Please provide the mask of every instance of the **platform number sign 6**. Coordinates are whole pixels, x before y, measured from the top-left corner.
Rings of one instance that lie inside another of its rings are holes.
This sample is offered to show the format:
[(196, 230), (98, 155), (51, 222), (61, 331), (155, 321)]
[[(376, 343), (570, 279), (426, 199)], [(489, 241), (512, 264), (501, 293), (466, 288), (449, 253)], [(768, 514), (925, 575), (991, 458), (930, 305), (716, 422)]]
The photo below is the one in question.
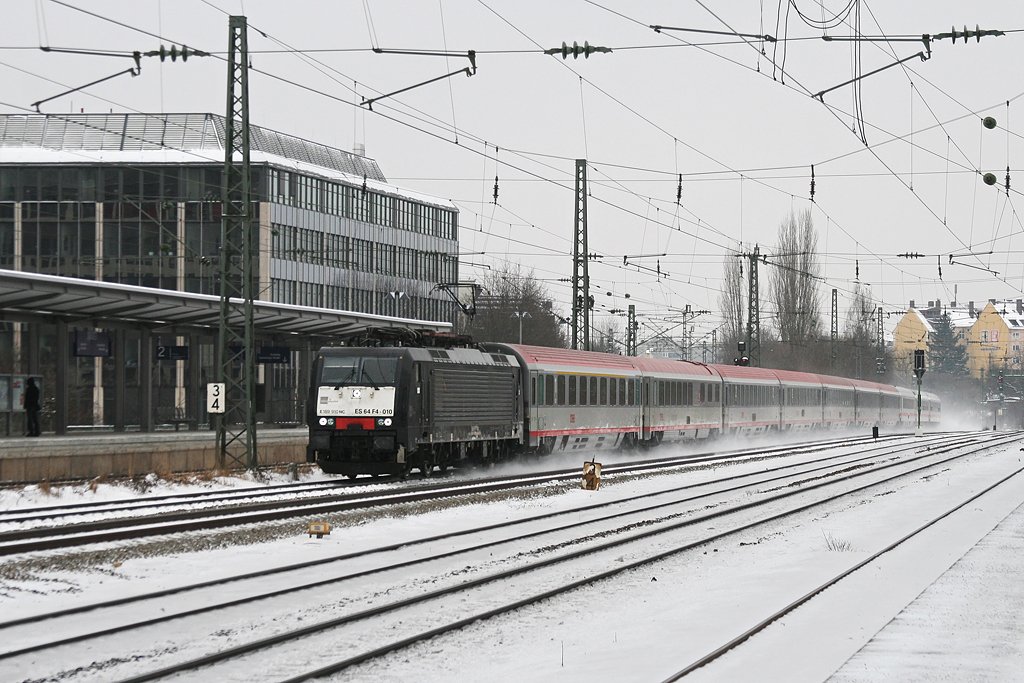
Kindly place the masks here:
[(223, 414), (225, 410), (224, 402), (225, 398), (225, 383), (207, 383), (207, 411), (210, 413), (218, 413)]

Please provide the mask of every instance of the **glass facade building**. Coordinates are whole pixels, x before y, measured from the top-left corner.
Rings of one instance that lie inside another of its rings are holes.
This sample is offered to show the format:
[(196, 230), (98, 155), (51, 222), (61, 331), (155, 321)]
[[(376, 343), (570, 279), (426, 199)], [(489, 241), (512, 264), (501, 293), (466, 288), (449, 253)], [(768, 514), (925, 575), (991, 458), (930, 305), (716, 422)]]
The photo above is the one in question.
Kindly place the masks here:
[[(0, 268), (218, 296), (224, 118), (213, 114), (0, 115)], [(255, 262), (261, 301), (423, 320), (454, 322), (458, 307), (438, 284), (457, 282), (458, 214), (452, 202), (408, 192), (390, 184), (372, 159), (254, 126), (251, 130), (252, 200), (259, 255)], [(0, 321), (0, 374), (46, 374), (40, 357), (26, 368), (26, 340), (35, 339), (37, 357), (48, 346), (46, 329), (27, 331), (26, 325)], [(71, 423), (103, 423), (105, 411), (95, 389), (104, 385), (104, 370), (91, 359), (77, 359), (80, 369)], [(175, 414), (193, 413), (180, 368), (161, 366), (155, 377), (158, 392), (169, 388)], [(301, 380), (282, 368), (272, 369), (283, 374), (273, 386), (289, 390), (293, 399)], [(148, 355), (129, 335), (125, 354), (143, 363)], [(211, 351), (200, 347), (198, 357)]]

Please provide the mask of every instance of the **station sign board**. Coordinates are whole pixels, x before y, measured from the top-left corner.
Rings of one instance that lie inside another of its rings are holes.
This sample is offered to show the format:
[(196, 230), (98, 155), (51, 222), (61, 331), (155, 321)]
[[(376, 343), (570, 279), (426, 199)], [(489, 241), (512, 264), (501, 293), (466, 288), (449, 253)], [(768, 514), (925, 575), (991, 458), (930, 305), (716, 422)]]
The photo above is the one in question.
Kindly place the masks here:
[(288, 347), (270, 346), (264, 346), (257, 350), (256, 362), (260, 364), (291, 364), (291, 351)]
[(180, 346), (176, 345), (156, 345), (156, 361), (167, 361), (189, 360), (189, 347), (184, 345)]
[(223, 414), (225, 411), (226, 387), (226, 383), (207, 383), (207, 412)]
[(98, 331), (91, 329), (76, 329), (74, 332), (74, 342), (72, 347), (73, 357), (110, 357), (112, 354), (112, 345), (110, 335), (104, 332)]

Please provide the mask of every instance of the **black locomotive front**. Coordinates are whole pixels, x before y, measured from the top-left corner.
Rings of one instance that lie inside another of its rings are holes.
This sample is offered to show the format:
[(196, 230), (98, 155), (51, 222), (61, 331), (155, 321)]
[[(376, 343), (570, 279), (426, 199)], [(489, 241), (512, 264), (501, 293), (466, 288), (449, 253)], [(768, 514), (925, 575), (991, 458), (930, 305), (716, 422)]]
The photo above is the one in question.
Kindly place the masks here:
[(482, 462), (498, 460), (517, 452), (523, 445), (524, 409), (519, 363), (512, 355), (484, 352), (476, 348), (342, 347), (321, 349), (313, 368), (307, 414), (310, 435), (306, 461), (318, 463), (325, 472), (355, 476), (359, 474), (403, 474), (416, 467), (426, 474), (464, 460)]
[(408, 442), (408, 412), (405, 391), (410, 384), (409, 375), (412, 363), (406, 348), (323, 348), (319, 353), (314, 365), (307, 407), (307, 422), (309, 426), (309, 443), (307, 447), (307, 461), (318, 463), (325, 472), (355, 476), (359, 474), (398, 474), (406, 470), (405, 446)]

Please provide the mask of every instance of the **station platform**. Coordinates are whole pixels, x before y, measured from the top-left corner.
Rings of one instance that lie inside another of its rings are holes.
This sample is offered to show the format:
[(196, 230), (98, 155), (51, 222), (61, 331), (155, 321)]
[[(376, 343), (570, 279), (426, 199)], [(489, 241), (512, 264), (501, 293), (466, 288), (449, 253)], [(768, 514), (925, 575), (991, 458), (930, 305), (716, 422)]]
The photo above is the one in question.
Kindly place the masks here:
[[(80, 433), (60, 436), (43, 434), (39, 437), (14, 437), (0, 438), (0, 483), (28, 483), (44, 481), (82, 480), (100, 477), (133, 477), (154, 472), (160, 474), (214, 469), (217, 465), (216, 431), (123, 432)], [(308, 438), (308, 430), (305, 426), (283, 428), (271, 427), (257, 428), (257, 446), (258, 460), (261, 466), (305, 462), (305, 448)]]

